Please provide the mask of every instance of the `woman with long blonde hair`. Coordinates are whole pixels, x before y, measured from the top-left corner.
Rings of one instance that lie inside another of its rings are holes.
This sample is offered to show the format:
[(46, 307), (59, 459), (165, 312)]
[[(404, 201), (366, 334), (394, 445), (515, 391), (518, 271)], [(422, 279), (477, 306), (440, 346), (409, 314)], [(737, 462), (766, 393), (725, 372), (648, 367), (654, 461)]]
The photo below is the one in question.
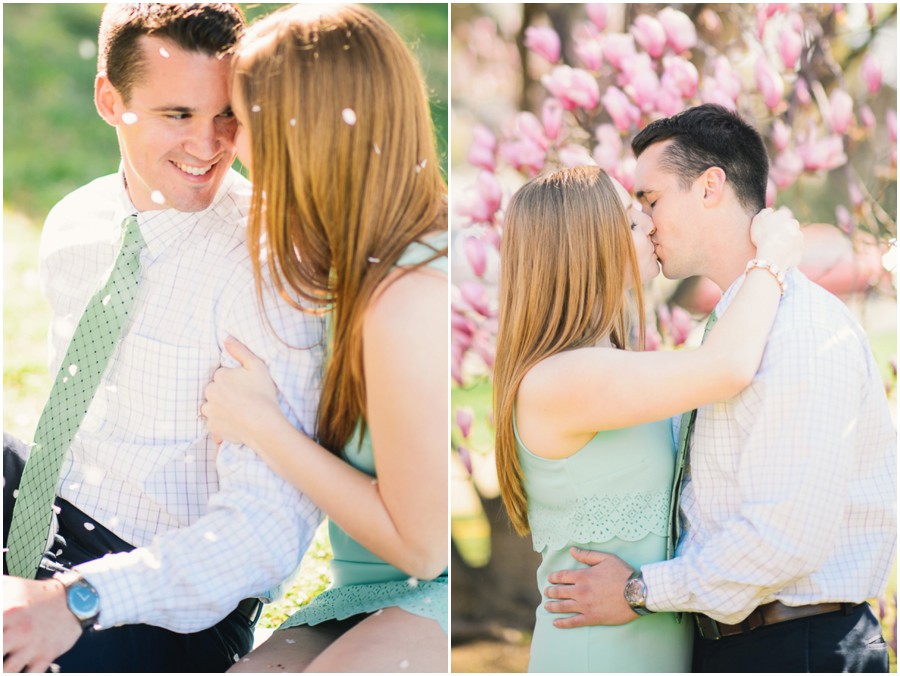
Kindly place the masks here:
[(440, 172), (426, 90), (416, 61), (394, 30), (374, 12), (362, 6), (316, 7), (297, 5), (277, 11), (250, 27), (233, 60), (232, 103), (239, 125), (236, 140), (240, 159), (250, 170), (254, 187), (247, 232), (261, 301), (269, 278), (278, 293), (292, 300), (298, 311), (326, 313), (330, 336), (315, 441), (295, 429), (279, 409), (276, 390), (263, 364), (236, 341), (227, 346), (242, 368), (218, 370), (203, 408), (213, 437), (244, 443), (321, 507), (330, 520), (333, 585), (288, 619), (270, 640), (234, 667), (238, 671), (447, 671), (447, 390), (448, 320), (446, 187)]
[[(496, 425), (496, 458), (503, 500), (517, 533), (532, 535), (534, 549), (543, 555), (537, 578), (542, 595), (552, 571), (583, 567), (570, 553), (571, 546), (614, 553), (635, 567), (665, 559), (674, 452), (669, 417), (707, 402), (732, 396), (749, 383), (761, 359), (764, 345), (779, 303), (779, 287), (767, 272), (750, 271), (732, 306), (699, 349), (674, 352), (628, 351), (629, 342), (643, 348), (643, 308), (641, 286), (660, 272), (651, 237), (654, 224), (600, 168), (581, 166), (542, 176), (526, 184), (512, 197), (506, 213), (501, 255), (500, 310), (494, 379), (494, 417)], [(529, 671), (691, 671), (691, 625), (665, 613), (650, 614), (619, 626), (557, 628), (553, 615), (541, 606), (537, 608)], [(802, 242), (796, 224), (766, 210), (754, 219), (751, 232), (759, 256), (785, 269), (796, 263)]]

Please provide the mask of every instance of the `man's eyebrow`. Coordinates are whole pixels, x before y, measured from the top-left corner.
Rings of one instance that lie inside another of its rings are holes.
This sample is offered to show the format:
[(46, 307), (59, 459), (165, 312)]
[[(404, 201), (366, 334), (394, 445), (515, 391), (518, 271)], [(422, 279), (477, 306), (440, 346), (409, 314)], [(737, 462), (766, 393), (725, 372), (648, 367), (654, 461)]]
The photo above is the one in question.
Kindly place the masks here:
[(195, 112), (195, 109), (188, 107), (184, 106), (172, 105), (166, 105), (157, 107), (151, 109), (151, 112), (174, 112), (184, 114), (191, 114)]

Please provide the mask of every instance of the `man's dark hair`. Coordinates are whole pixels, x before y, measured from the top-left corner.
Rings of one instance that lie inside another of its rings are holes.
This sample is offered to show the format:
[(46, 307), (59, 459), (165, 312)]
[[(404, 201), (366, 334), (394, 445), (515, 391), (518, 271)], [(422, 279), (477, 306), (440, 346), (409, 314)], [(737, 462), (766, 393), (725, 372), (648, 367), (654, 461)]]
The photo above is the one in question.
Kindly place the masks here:
[(233, 49), (245, 26), (244, 16), (236, 5), (225, 3), (193, 4), (143, 3), (108, 3), (105, 8), (101, 19), (98, 42), (98, 72), (105, 72), (110, 82), (128, 102), (132, 87), (142, 77), (144, 67), (139, 38), (143, 35), (168, 38), (184, 50), (201, 52), (214, 57), (226, 53)]
[(678, 176), (682, 187), (687, 190), (696, 178), (709, 168), (715, 166), (723, 170), (739, 201), (750, 212), (755, 213), (764, 208), (768, 175), (768, 157), (761, 135), (737, 114), (719, 105), (705, 104), (682, 111), (673, 116), (652, 122), (635, 136), (631, 144), (636, 158), (651, 145), (669, 140), (673, 141), (661, 156), (661, 164), (665, 169)]

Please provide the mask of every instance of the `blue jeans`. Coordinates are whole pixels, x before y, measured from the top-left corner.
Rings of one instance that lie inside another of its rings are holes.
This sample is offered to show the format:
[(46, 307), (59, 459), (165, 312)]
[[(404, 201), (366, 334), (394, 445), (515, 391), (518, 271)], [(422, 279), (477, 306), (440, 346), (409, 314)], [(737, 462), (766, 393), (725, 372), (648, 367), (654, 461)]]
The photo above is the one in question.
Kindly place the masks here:
[(758, 628), (746, 634), (714, 640), (704, 639), (696, 634), (694, 648), (693, 671), (700, 673), (723, 672), (741, 673), (756, 672), (831, 672), (886, 673), (889, 666), (887, 645), (883, 638), (880, 623), (868, 604), (861, 604), (848, 612), (838, 611)]

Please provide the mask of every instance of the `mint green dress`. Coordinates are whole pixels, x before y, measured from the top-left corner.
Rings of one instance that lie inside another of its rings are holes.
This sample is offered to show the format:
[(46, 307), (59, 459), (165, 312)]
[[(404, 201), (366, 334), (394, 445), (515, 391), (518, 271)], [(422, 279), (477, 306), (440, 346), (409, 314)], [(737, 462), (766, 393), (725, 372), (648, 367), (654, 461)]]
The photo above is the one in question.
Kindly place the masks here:
[[(514, 424), (519, 459), (522, 467), (534, 550), (543, 555), (536, 580), (544, 602), (551, 600), (542, 595), (552, 571), (587, 567), (570, 556), (570, 546), (613, 553), (634, 567), (665, 559), (668, 512), (674, 468), (674, 442), (669, 419), (622, 429), (599, 432), (575, 454), (563, 459), (544, 459), (526, 449)], [(571, 615), (550, 613), (538, 606), (529, 663), (530, 672), (689, 672), (691, 668), (692, 623), (669, 613), (648, 614), (622, 626), (599, 626), (564, 629), (553, 627), (552, 620)]]
[[(331, 567), (333, 581), (331, 587), (314, 598), (285, 621), (278, 629), (315, 624), (334, 619), (341, 620), (356, 615), (396, 606), (408, 612), (437, 621), (446, 634), (448, 630), (448, 581), (447, 572), (432, 580), (418, 580), (389, 564), (362, 546), (332, 521), (328, 523), (333, 556)], [(341, 452), (342, 458), (356, 468), (374, 477), (376, 473), (373, 446), (367, 429), (360, 444), (360, 426)], [(427, 259), (447, 246), (448, 234), (443, 232), (428, 238), (427, 245), (416, 242), (410, 245), (398, 261), (397, 266), (413, 265)], [(428, 262), (427, 267), (448, 272), (447, 256)]]

